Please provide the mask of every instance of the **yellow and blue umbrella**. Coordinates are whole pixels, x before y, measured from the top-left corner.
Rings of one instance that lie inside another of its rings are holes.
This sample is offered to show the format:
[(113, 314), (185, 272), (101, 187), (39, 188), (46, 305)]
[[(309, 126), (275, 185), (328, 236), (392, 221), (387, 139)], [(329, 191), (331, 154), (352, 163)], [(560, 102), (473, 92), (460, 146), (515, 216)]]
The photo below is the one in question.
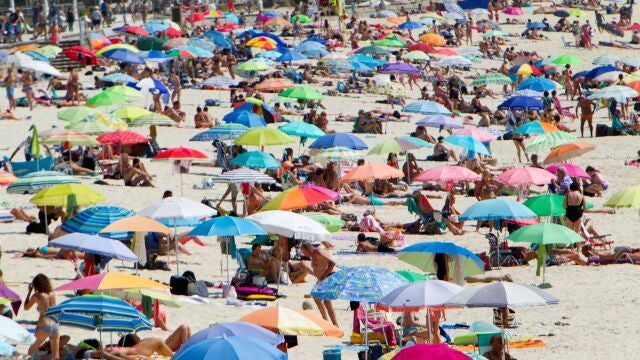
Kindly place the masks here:
[(340, 299), (352, 301), (357, 301), (370, 303), (378, 301), (395, 289), (409, 282), (398, 274), (385, 268), (365, 266), (359, 267), (346, 267), (315, 285), (311, 292), (312, 296), (317, 299), (332, 300)]

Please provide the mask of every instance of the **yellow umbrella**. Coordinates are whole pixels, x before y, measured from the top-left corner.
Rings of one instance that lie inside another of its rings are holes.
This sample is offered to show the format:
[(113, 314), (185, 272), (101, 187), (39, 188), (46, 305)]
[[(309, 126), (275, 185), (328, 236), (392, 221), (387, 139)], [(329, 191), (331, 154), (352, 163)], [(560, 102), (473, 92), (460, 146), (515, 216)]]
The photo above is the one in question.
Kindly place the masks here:
[(152, 219), (137, 215), (133, 216), (127, 217), (112, 223), (102, 230), (104, 232), (147, 232), (166, 233), (170, 233), (171, 229), (157, 221)]
[(265, 22), (265, 25), (270, 26), (276, 26), (287, 27), (291, 27), (292, 25), (290, 22), (285, 19), (281, 18), (274, 18)]
[(121, 44), (115, 44), (107, 46), (99, 50), (96, 54), (96, 56), (100, 56), (104, 53), (110, 50), (119, 49), (124, 49), (129, 50), (135, 53), (137, 53), (141, 51), (135, 47), (135, 46), (127, 44)]
[(113, 115), (123, 119), (134, 119), (143, 116), (151, 114), (151, 112), (150, 111), (143, 108), (137, 107), (123, 107), (113, 112)]
[(105, 273), (84, 277), (66, 284), (65, 284), (53, 290), (55, 291), (74, 290), (80, 290), (84, 289), (93, 290), (124, 289), (167, 289), (168, 286), (156, 281), (132, 275), (120, 273), (106, 272)]
[(421, 42), (429, 44), (433, 46), (444, 46), (446, 45), (446, 41), (442, 36), (432, 33), (427, 33), (419, 37)]
[(259, 36), (248, 41), (246, 45), (250, 47), (262, 48), (263, 49), (268, 50), (272, 50), (276, 48), (277, 48), (277, 44), (274, 40), (267, 37), (261, 36)]
[(30, 202), (38, 206), (67, 207), (71, 201), (77, 206), (86, 206), (98, 203), (107, 199), (102, 194), (91, 188), (85, 185), (79, 184), (59, 184), (40, 191), (30, 199)]

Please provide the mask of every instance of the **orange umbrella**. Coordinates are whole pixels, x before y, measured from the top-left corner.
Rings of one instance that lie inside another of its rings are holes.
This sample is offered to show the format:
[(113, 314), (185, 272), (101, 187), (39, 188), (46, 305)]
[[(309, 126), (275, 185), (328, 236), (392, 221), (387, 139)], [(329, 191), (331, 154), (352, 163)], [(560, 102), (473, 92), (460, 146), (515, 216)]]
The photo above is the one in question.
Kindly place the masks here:
[(171, 229), (168, 227), (155, 220), (141, 216), (137, 215), (121, 219), (112, 223), (103, 229), (102, 232), (145, 232), (166, 233), (170, 233)]
[(286, 19), (280, 18), (274, 18), (265, 22), (265, 25), (270, 26), (290, 27), (293, 25), (288, 21)]
[(441, 36), (437, 34), (431, 33), (427, 33), (421, 36), (420, 37), (420, 41), (424, 43), (429, 44), (433, 46), (444, 46), (447, 44), (446, 43), (445, 39)]
[(403, 172), (393, 167), (389, 166), (385, 164), (373, 164), (369, 163), (369, 164), (362, 165), (352, 170), (345, 176), (341, 180), (341, 182), (351, 182), (369, 180), (379, 179), (383, 179), (400, 178), (404, 176)]
[(402, 17), (389, 17), (391, 18), (387, 18), (386, 20), (394, 24), (398, 25), (403, 23), (406, 22), (406, 18)]
[(0, 170), (0, 185), (9, 185), (17, 181), (17, 179), (12, 173), (2, 170)]
[(285, 335), (318, 336), (342, 337), (345, 333), (340, 329), (329, 322), (310, 312), (293, 310), (279, 305), (270, 307), (251, 312), (237, 321), (252, 323), (272, 331)]
[(21, 52), (29, 51), (33, 51), (40, 52), (39, 48), (38, 47), (34, 45), (29, 44), (27, 45), (23, 45), (15, 48), (10, 51), (10, 53)]
[(261, 48), (267, 50), (272, 50), (276, 48), (277, 46), (276, 42), (272, 39), (263, 36), (259, 36), (250, 40), (246, 43), (247, 46), (252, 47)]
[(587, 143), (581, 142), (574, 142), (572, 143), (568, 143), (557, 147), (550, 152), (545, 159), (544, 162), (545, 165), (565, 161), (572, 158), (578, 157), (588, 152), (595, 150), (595, 145)]
[(626, 85), (633, 89), (639, 92), (640, 92), (640, 80), (636, 80), (638, 81), (633, 81)]
[(257, 85), (256, 84), (255, 90), (265, 92), (278, 92), (282, 90), (295, 87), (295, 84), (289, 80), (284, 78), (272, 78), (263, 81)]
[(554, 132), (560, 131), (560, 129), (556, 127), (553, 123), (541, 121), (540, 124), (545, 133)]

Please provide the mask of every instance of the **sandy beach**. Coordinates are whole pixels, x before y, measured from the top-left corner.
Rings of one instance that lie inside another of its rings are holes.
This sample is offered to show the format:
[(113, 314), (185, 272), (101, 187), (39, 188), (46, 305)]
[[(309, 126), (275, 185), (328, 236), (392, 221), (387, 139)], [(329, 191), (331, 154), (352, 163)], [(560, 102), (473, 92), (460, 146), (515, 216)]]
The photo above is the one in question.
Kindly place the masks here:
[[(560, 299), (560, 305), (517, 309), (518, 328), (509, 330), (516, 337), (531, 337), (545, 341), (546, 347), (512, 350), (511, 354), (519, 359), (637, 358), (637, 336), (640, 332), (640, 324), (635, 322), (640, 295), (635, 286), (640, 267), (628, 264), (604, 266), (556, 266), (547, 268), (546, 279), (553, 285), (548, 291)], [(213, 189), (199, 190), (203, 177), (221, 174), (219, 168), (192, 166), (190, 174), (183, 175), (183, 186), (180, 190), (180, 175), (172, 173), (170, 164), (143, 159), (146, 167), (156, 177), (157, 188), (125, 188), (122, 181), (108, 180), (110, 185), (91, 185), (97, 178), (79, 176), (84, 184), (88, 184), (106, 196), (104, 204), (121, 206), (137, 211), (160, 199), (165, 189), (197, 201), (205, 198), (218, 200), (227, 187), (217, 184)], [(25, 222), (0, 224), (1, 268), (8, 285), (22, 296), (26, 295), (29, 282), (38, 273), (48, 274), (55, 287), (72, 280), (75, 275), (71, 261), (22, 258), (18, 255), (29, 247), (43, 246), (47, 241), (44, 235), (24, 235)], [(640, 182), (640, 168), (623, 165), (625, 161), (633, 159), (640, 146), (637, 136), (621, 136), (580, 139), (596, 145), (597, 150), (571, 161), (583, 168), (590, 165), (600, 170), (611, 186), (601, 198), (588, 198), (598, 210), (614, 192)], [(223, 106), (210, 108), (213, 115), (220, 119), (230, 111), (228, 91), (188, 90), (182, 92), (182, 107), (187, 113), (187, 129), (158, 127), (158, 141), (161, 147), (186, 146), (200, 150), (215, 160), (215, 149), (208, 142), (189, 142), (188, 139), (200, 131), (192, 127), (195, 108), (209, 98), (223, 100)], [(217, 322), (234, 321), (258, 307), (250, 305), (236, 306), (225, 305), (225, 299), (211, 298), (208, 304), (186, 305), (181, 308), (166, 308), (170, 329), (185, 323), (195, 331)], [(535, 41), (518, 38), (507, 38), (507, 45), (515, 45), (518, 50), (536, 51), (544, 57), (571, 54), (583, 59), (583, 64), (574, 66), (575, 71), (590, 69), (593, 57), (609, 53), (635, 56), (638, 51), (604, 47), (589, 50), (563, 47), (560, 37), (572, 37), (569, 33), (544, 32), (548, 40)], [(0, 146), (2, 155), (9, 155), (29, 133), (29, 127), (35, 124), (41, 132), (53, 127), (62, 128), (66, 123), (56, 119), (56, 108), (37, 106), (33, 111), (18, 107), (17, 114), (32, 119), (16, 121), (1, 121)], [(193, 255), (181, 257), (180, 271), (191, 269), (198, 278), (216, 282), (227, 280), (220, 248), (215, 238), (203, 238), (207, 245), (203, 248), (191, 242), (186, 246)], [(610, 234), (616, 245), (640, 247), (640, 215), (634, 209), (622, 209), (613, 214), (588, 214), (600, 233)], [(341, 339), (321, 337), (299, 337), (300, 345), (290, 350), (290, 359), (321, 359), (323, 347), (347, 342), (351, 333), (352, 314), (346, 301), (336, 301), (335, 306), (345, 336)], [(368, 94), (345, 96), (327, 96), (323, 101), (329, 115), (330, 128), (349, 133), (353, 124), (332, 121), (339, 114), (356, 115), (358, 110), (387, 109), (386, 105), (373, 103), (382, 97)], [(477, 253), (490, 249), (483, 230), (475, 232), (475, 222), (465, 224), (466, 235), (455, 236), (450, 233), (438, 236), (407, 235), (407, 244), (435, 240), (452, 241)], [(338, 266), (371, 265), (397, 270), (416, 270), (391, 256), (371, 255), (332, 255)], [(280, 293), (286, 295), (276, 303), (298, 310), (316, 281), (310, 275), (305, 284), (281, 286)], [(410, 134), (421, 114), (413, 114), (408, 122), (389, 123), (385, 135), (359, 134), (369, 146), (381, 140)], [(458, 309), (446, 311), (447, 322), (492, 321), (491, 309)], [(515, 282), (538, 284), (534, 262), (527, 266), (509, 267), (491, 271), (488, 275), (510, 274)], [(499, 166), (519, 166), (512, 141), (495, 141), (490, 146)], [(393, 222), (410, 222), (413, 218), (404, 206), (381, 206), (376, 209), (378, 217)], [(12, 202), (34, 216), (38, 212), (29, 202), (30, 196), (2, 193), (0, 200)], [(355, 250), (355, 232), (339, 234), (352, 240), (332, 240), (335, 250)], [(459, 72), (466, 80), (469, 74), (500, 66), (500, 60), (484, 60), (473, 65), (473, 72)], [(70, 335), (74, 343), (98, 334), (64, 326), (61, 333)], [(167, 283), (172, 272), (142, 270), (140, 275)], [(133, 273), (131, 264), (112, 260), (111, 271)], [(343, 211), (361, 216), (368, 206), (340, 205)], [(17, 320), (36, 321), (38, 312), (21, 310)], [(474, 198), (459, 196), (457, 207), (462, 210), (476, 202)], [(501, 94), (495, 99), (482, 99), (493, 110), (505, 98)], [(155, 330), (140, 332), (142, 337), (154, 336), (165, 337), (170, 333)], [(280, 158), (285, 146), (271, 146), (264, 150)], [(605, 110), (599, 110), (594, 124), (609, 123)], [(523, 25), (505, 25), (502, 30), (512, 33), (523, 31)], [(430, 148), (413, 152), (419, 160), (431, 154)], [(564, 124), (574, 130), (579, 128), (579, 122), (566, 119)], [(429, 168), (443, 164), (434, 162), (420, 161), (420, 167)], [(544, 15), (525, 15), (518, 18), (540, 21)], [(420, 97), (419, 88), (410, 92), (409, 102)], [(611, 35), (595, 33), (595, 40), (610, 40)], [(129, 105), (145, 107), (145, 99), (136, 99)], [(596, 22), (591, 11), (579, 20)], [(370, 162), (385, 162), (385, 157), (366, 157)], [(142, 127), (131, 129), (147, 136), (149, 129)], [(431, 201), (436, 209), (443, 205), (445, 199)], [(355, 359), (355, 353), (343, 352), (343, 359)], [(0, 109), (9, 107), (3, 95), (0, 99)], [(58, 293), (58, 302), (65, 300), (70, 293)], [(83, 76), (83, 83), (92, 84), (92, 76)], [(330, 88), (312, 85), (323, 93)], [(561, 96), (565, 106), (576, 106)], [(221, 294), (221, 289), (212, 289), (212, 296)], [(491, 86), (498, 94), (501, 86)], [(553, 25), (556, 18), (547, 14)], [(42, 80), (37, 87), (47, 87)], [(268, 101), (275, 94), (265, 94)], [(231, 209), (226, 201), (222, 208)], [(26, 347), (18, 347), (21, 352), (26, 352)], [(96, 90), (85, 92), (93, 96)], [(433, 136), (437, 131), (428, 129)]]

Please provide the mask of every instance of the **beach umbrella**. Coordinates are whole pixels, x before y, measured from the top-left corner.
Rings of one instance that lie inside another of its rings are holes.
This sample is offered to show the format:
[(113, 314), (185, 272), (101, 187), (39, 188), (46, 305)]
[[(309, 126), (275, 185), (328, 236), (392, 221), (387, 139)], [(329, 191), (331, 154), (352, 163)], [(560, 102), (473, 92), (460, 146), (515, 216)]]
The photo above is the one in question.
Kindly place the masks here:
[(544, 194), (528, 198), (523, 204), (531, 210), (538, 216), (560, 216), (565, 215), (566, 211), (564, 207), (564, 196), (555, 194)]
[(410, 264), (428, 273), (436, 273), (434, 258), (438, 254), (443, 254), (447, 255), (447, 265), (449, 274), (456, 274), (456, 268), (462, 269), (462, 276), (471, 276), (484, 273), (484, 264), (482, 260), (472, 252), (465, 248), (450, 242), (421, 242), (405, 247), (398, 252), (398, 259), (402, 261)]
[(101, 144), (126, 145), (130, 145), (142, 143), (147, 143), (148, 139), (144, 136), (135, 132), (129, 131), (116, 131), (108, 133), (98, 136), (97, 141)]
[(288, 356), (271, 344), (254, 338), (242, 336), (224, 336), (190, 343), (189, 345), (185, 344), (171, 357), (175, 360), (189, 360), (193, 359), (204, 360), (226, 359), (233, 360), (242, 360), (246, 359), (261, 360), (287, 360)]
[(122, 95), (129, 97), (139, 97), (141, 98), (145, 96), (139, 91), (135, 89), (128, 86), (120, 85), (116, 85), (114, 86), (108, 87), (105, 91), (107, 92), (114, 93)]
[(509, 84), (513, 82), (510, 78), (500, 73), (494, 72), (489, 73), (480, 75), (475, 79), (471, 83), (472, 86), (478, 86), (494, 84), (502, 85)]
[(402, 62), (398, 62), (394, 63), (391, 63), (384, 66), (380, 69), (379, 73), (394, 74), (417, 74), (421, 71), (409, 64)]
[(42, 170), (40, 171), (34, 172), (19, 178), (17, 180), (7, 187), (6, 192), (12, 194), (31, 194), (36, 193), (41, 190), (56, 185), (70, 183), (79, 184), (80, 180), (74, 177), (55, 171), (46, 171)]
[(83, 290), (83, 289), (94, 290), (129, 289), (168, 289), (168, 286), (159, 282), (137, 276), (127, 274), (110, 272), (106, 272), (81, 278), (55, 288), (54, 291)]
[(560, 131), (556, 126), (547, 122), (533, 121), (524, 124), (514, 129), (512, 133), (517, 134), (531, 135), (532, 134), (543, 134), (556, 131)]
[(344, 267), (339, 271), (319, 282), (314, 286), (311, 292), (313, 298), (327, 300), (335, 300), (339, 299), (353, 301), (372, 303), (377, 302), (393, 290), (408, 283), (406, 279), (394, 272), (385, 268), (365, 266), (357, 267)]
[(524, 13), (522, 9), (518, 7), (508, 7), (503, 11), (506, 15), (510, 15), (515, 16), (521, 15)]
[(437, 34), (433, 33), (425, 33), (424, 35), (420, 36), (419, 40), (423, 43), (428, 44), (434, 46), (445, 46), (446, 44), (446, 40), (441, 36)]
[(219, 75), (220, 76), (215, 76), (205, 79), (207, 80), (202, 81), (201, 85), (214, 87), (219, 88), (229, 88), (229, 87), (238, 85), (238, 81), (231, 79), (230, 77)]
[(225, 140), (234, 139), (239, 136), (245, 132), (249, 129), (245, 126), (240, 124), (222, 124), (209, 129), (199, 133), (192, 137), (189, 141), (202, 141)]
[(400, 286), (389, 293), (375, 304), (377, 308), (387, 311), (419, 311), (425, 308), (436, 308), (441, 307), (454, 295), (464, 290), (464, 288), (450, 282), (438, 280), (427, 280), (425, 279)]
[(321, 224), (328, 232), (334, 233), (339, 231), (345, 226), (345, 221), (341, 219), (341, 217), (337, 215), (330, 215), (325, 213), (317, 212), (304, 212), (303, 215)]
[(136, 46), (139, 50), (148, 51), (154, 50), (158, 51), (162, 49), (165, 42), (164, 40), (156, 37), (140, 37), (136, 39)]
[(420, 100), (411, 103), (405, 106), (402, 110), (404, 112), (412, 112), (419, 113), (427, 115), (451, 115), (451, 112), (447, 108), (440, 104), (436, 102), (429, 100)]
[(536, 153), (542, 151), (543, 149), (554, 148), (558, 146), (573, 142), (578, 139), (576, 135), (560, 131), (556, 131), (554, 132), (549, 132), (538, 136), (529, 142), (525, 149), (529, 153)]
[(324, 44), (314, 41), (304, 41), (294, 47), (294, 50), (302, 53), (306, 52), (310, 50), (326, 50), (326, 46)]
[(188, 38), (178, 37), (177, 38), (173, 38), (168, 40), (164, 43), (163, 48), (167, 49), (171, 49), (182, 46), (186, 46), (189, 40)]
[(238, 320), (240, 322), (245, 322), (254, 324), (274, 332), (284, 335), (311, 336), (327, 336), (340, 338), (344, 335), (343, 331), (329, 322), (310, 312), (304, 311), (293, 310), (280, 305), (276, 305), (253, 311)]
[(450, 116), (442, 114), (432, 115), (422, 119), (416, 122), (416, 125), (438, 128), (442, 130), (449, 129), (463, 129), (464, 125)]
[(610, 199), (605, 202), (604, 207), (619, 208), (640, 208), (640, 186), (632, 186), (624, 189), (620, 191), (613, 195)]
[(313, 100), (321, 100), (325, 97), (315, 90), (309, 87), (300, 85), (302, 86), (297, 86), (293, 88), (287, 89), (277, 95), (281, 97), (292, 98), (306, 101)]
[(279, 130), (288, 135), (301, 137), (302, 138), (318, 138), (324, 136), (325, 134), (321, 129), (314, 125), (304, 122), (293, 122), (293, 121), (278, 127), (278, 131)]
[(571, 16), (570, 15), (568, 11), (563, 9), (558, 9), (560, 10), (556, 10), (553, 14), (555, 16), (563, 18)]
[(407, 60), (415, 61), (426, 60), (424, 61), (430, 60), (430, 57), (424, 52), (417, 50), (413, 51), (411, 51), (406, 53), (402, 55), (402, 59)]
[(72, 146), (94, 146), (100, 144), (95, 137), (85, 134), (65, 131), (67, 132), (55, 133), (46, 137), (42, 141), (43, 144), (60, 144), (67, 143)]
[(408, 21), (398, 25), (398, 27), (396, 28), (403, 30), (413, 30), (422, 28), (423, 24), (413, 21)]
[(105, 233), (126, 232), (153, 232), (166, 234), (170, 232), (171, 229), (157, 221), (152, 219), (137, 215), (132, 215), (132, 216), (123, 218), (112, 223), (101, 230)]
[(234, 140), (234, 144), (239, 145), (268, 146), (269, 145), (280, 145), (295, 142), (295, 139), (277, 129), (265, 127), (261, 128), (256, 128), (248, 130)]
[(470, 136), (462, 135), (451, 135), (446, 137), (443, 141), (466, 149), (475, 153), (482, 154), (490, 156), (491, 154), (487, 147), (480, 141)]
[(548, 154), (543, 163), (546, 164), (559, 163), (577, 157), (581, 156), (591, 151), (595, 150), (595, 145), (587, 143), (581, 142), (574, 142), (561, 145), (555, 148)]
[(527, 23), (527, 29), (544, 29), (548, 26), (543, 23), (538, 21), (533, 21), (535, 22), (531, 22)]
[(265, 231), (253, 221), (238, 217), (224, 216), (206, 220), (197, 226), (188, 233), (191, 236), (237, 236), (260, 235), (266, 235)]
[(192, 335), (182, 347), (187, 348), (202, 341), (223, 337), (243, 336), (244, 337), (260, 340), (276, 346), (284, 342), (284, 336), (281, 334), (276, 334), (257, 325), (245, 322), (225, 322), (212, 325)]
[(489, 199), (480, 201), (467, 208), (459, 217), (459, 221), (476, 220), (493, 220), (512, 219), (533, 218), (537, 218), (537, 215), (524, 205), (516, 201), (509, 199)]
[(462, 56), (449, 56), (437, 62), (438, 66), (445, 67), (451, 66), (454, 67), (469, 67), (474, 63), (468, 59)]
[(301, 14), (293, 16), (292, 16), (290, 20), (292, 22), (298, 21), (299, 23), (303, 24), (311, 22), (312, 20), (311, 18), (305, 15)]
[(215, 44), (206, 38), (197, 37), (193, 37), (188, 40), (187, 45), (188, 46), (199, 48), (208, 52), (212, 52), (215, 48)]
[(201, 58), (211, 58), (215, 55), (211, 52), (203, 49), (199, 47), (187, 45), (182, 46), (178, 47), (171, 49), (171, 50), (168, 54), (170, 57), (174, 51), (180, 51), (178, 52), (186, 51), (191, 54), (192, 54), (196, 57)]
[(419, 273), (406, 270), (399, 270), (395, 272), (397, 273), (406, 279), (411, 283), (420, 282), (418, 281), (428, 280), (426, 275), (422, 274), (424, 273)]
[(471, 359), (470, 357), (464, 353), (453, 348), (446, 344), (440, 344), (436, 345), (430, 344), (417, 344), (400, 349), (393, 357), (394, 360), (406, 360), (429, 359), (465, 360)]
[(96, 54), (97, 56), (101, 56), (106, 53), (110, 51), (113, 51), (118, 49), (122, 49), (127, 50), (134, 53), (138, 53), (140, 52), (135, 46), (123, 43), (117, 43), (119, 44), (114, 44), (106, 46), (97, 51)]
[(614, 72), (621, 71), (621, 69), (617, 67), (610, 65), (602, 65), (604, 66), (599, 66), (594, 68), (587, 73), (586, 72), (585, 77), (589, 79), (593, 79), (602, 75), (609, 72)]
[(267, 50), (272, 50), (277, 48), (277, 44), (276, 43), (273, 39), (266, 37), (262, 36), (258, 36), (253, 38), (246, 43), (246, 46), (259, 48)]
[(0, 316), (0, 341), (7, 343), (16, 344), (22, 344), (29, 345), (34, 343), (35, 339), (33, 335), (25, 328), (11, 319), (4, 316)]
[(446, 305), (464, 307), (479, 307), (516, 308), (532, 306), (540, 306), (558, 304), (559, 300), (550, 294), (532, 285), (501, 281), (488, 284), (480, 285), (467, 288), (450, 299)]
[(469, 136), (478, 140), (482, 142), (488, 142), (496, 140), (497, 136), (491, 132), (487, 130), (480, 128), (464, 128), (453, 131), (453, 135), (460, 135)]
[(582, 64), (582, 60), (579, 58), (575, 56), (571, 55), (561, 55), (551, 60), (551, 63), (558, 65), (568, 65), (566, 64), (573, 65), (578, 65)]
[(348, 148), (354, 150), (359, 150), (368, 149), (368, 146), (357, 136), (353, 134), (347, 133), (334, 133), (324, 135), (316, 139), (309, 147), (313, 149), (322, 149), (338, 147), (343, 147)]
[(165, 115), (157, 113), (149, 113), (151, 114), (142, 115), (134, 118), (129, 125), (133, 127), (142, 126), (149, 126), (153, 125), (160, 126), (172, 126), (176, 123), (172, 119)]
[(22, 300), (19, 295), (4, 285), (0, 285), (0, 305), (5, 305), (10, 304), (13, 311), (13, 313), (17, 315), (20, 309), (21, 303), (22, 305)]
[(546, 91), (551, 91), (557, 88), (556, 83), (548, 79), (539, 77), (531, 77), (521, 82), (517, 87), (518, 90), (532, 90), (541, 92)]
[(86, 101), (85, 105), (97, 107), (98, 106), (110, 106), (119, 104), (128, 101), (128, 97), (120, 94), (103, 91), (96, 95), (90, 98)]
[(490, 30), (483, 33), (483, 37), (486, 38), (492, 38), (494, 37), (499, 38), (503, 38), (509, 36), (509, 33), (499, 30)]
[(520, 96), (516, 96), (510, 98), (498, 105), (498, 109), (519, 110), (542, 110), (543, 106), (540, 100), (532, 97)]
[(373, 45), (369, 45), (371, 46), (365, 46), (358, 49), (355, 53), (357, 54), (366, 55), (370, 55), (383, 56), (390, 55), (390, 52), (380, 47)]
[(499, 175), (496, 180), (504, 184), (516, 186), (533, 184), (534, 185), (545, 185), (551, 183), (556, 177), (555, 175), (546, 170), (532, 167), (517, 167), (508, 170)]
[(46, 56), (50, 58), (54, 57), (59, 54), (63, 51), (63, 49), (57, 46), (53, 45), (45, 45), (39, 49), (40, 52)]
[(403, 39), (396, 35), (392, 35), (394, 36), (389, 36), (385, 37), (382, 39), (374, 42), (375, 45), (389, 47), (402, 48), (407, 46), (407, 44)]
[(545, 169), (549, 172), (555, 174), (559, 167), (564, 167), (565, 170), (568, 176), (573, 177), (584, 179), (589, 179), (590, 177), (581, 167), (575, 164), (569, 163), (557, 163), (547, 166)]
[(565, 226), (549, 222), (529, 225), (521, 228), (510, 234), (507, 239), (516, 242), (524, 242), (533, 243), (541, 245), (558, 244), (569, 245), (580, 242), (584, 242), (584, 238), (573, 230)]
[(285, 19), (281, 18), (272, 18), (268, 20), (265, 23), (266, 26), (287, 27), (291, 27), (292, 25), (290, 22)]
[(135, 35), (141, 37), (149, 37), (152, 35), (143, 28), (139, 26), (131, 25), (126, 25), (121, 27), (113, 29), (116, 31), (124, 32), (125, 33)]
[(363, 158), (363, 155), (357, 153), (350, 148), (342, 147), (334, 147), (320, 150), (314, 157), (325, 159), (329, 161), (344, 161), (355, 160)]
[(133, 253), (126, 245), (119, 241), (95, 235), (80, 233), (73, 233), (64, 235), (49, 242), (49, 246), (95, 254), (109, 258), (113, 258), (125, 261), (135, 262), (139, 261), (138, 256)]
[(172, 59), (165, 53), (159, 50), (151, 50), (144, 53), (143, 56), (147, 61), (160, 63), (168, 61)]
[(64, 108), (60, 109), (57, 113), (57, 118), (61, 120), (73, 122), (80, 121), (95, 115), (98, 114), (98, 110), (94, 108), (91, 108), (83, 106), (73, 107)]
[(231, 164), (235, 166), (241, 166), (252, 169), (278, 169), (282, 166), (279, 162), (270, 155), (260, 151), (248, 151), (243, 153), (232, 159)]
[(612, 98), (619, 99), (635, 98), (640, 94), (635, 90), (627, 86), (614, 85), (603, 88), (595, 90), (592, 94), (587, 97), (590, 99), (608, 99)]
[(408, 93), (404, 87), (397, 83), (389, 82), (384, 83), (379, 83), (369, 88), (368, 92), (370, 93), (388, 96), (397, 97), (407, 97)]
[(340, 179), (340, 182), (344, 183), (369, 180), (379, 180), (396, 178), (400, 178), (404, 177), (404, 173), (401, 171), (395, 168), (385, 164), (375, 164), (367, 163), (367, 164), (359, 166), (349, 171), (349, 173)]
[(267, 70), (272, 67), (268, 63), (259, 61), (246, 61), (236, 66), (236, 70), (239, 71), (245, 72), (256, 71), (263, 71)]
[(127, 107), (122, 107), (113, 112), (113, 116), (114, 115), (122, 119), (134, 119), (145, 115), (149, 115), (152, 113), (148, 110), (143, 108), (137, 107), (125, 106)]
[(432, 181), (449, 183), (447, 182), (468, 181), (480, 181), (481, 176), (465, 167), (451, 165), (446, 165), (444, 166), (440, 166), (428, 169), (419, 174), (414, 180), (416, 182), (427, 182)]
[(156, 90), (162, 94), (168, 94), (169, 90), (161, 81), (153, 78), (145, 78), (136, 82), (135, 79), (132, 85), (130, 82), (129, 86), (133, 86), (137, 89), (141, 90), (144, 93), (149, 93), (153, 90)]
[(122, 73), (113, 73), (102, 77), (103, 82), (104, 81), (116, 83), (126, 83), (135, 82), (138, 80), (126, 74)]
[(421, 51), (428, 54), (438, 54), (438, 50), (432, 46), (428, 44), (422, 43), (414, 43), (407, 48), (408, 51)]
[(0, 185), (4, 185), (2, 186), (9, 185), (14, 183), (19, 179), (11, 173), (4, 170), (0, 170)]
[(255, 90), (258, 91), (274, 92), (295, 87), (296, 85), (288, 79), (270, 78), (272, 79), (267, 79), (261, 82), (255, 86)]
[(286, 51), (279, 57), (275, 59), (275, 61), (282, 62), (289, 62), (307, 60), (308, 58), (304, 54), (294, 51)]
[(270, 201), (262, 206), (260, 211), (277, 210), (292, 210), (305, 209), (310, 206), (316, 205), (328, 201), (334, 201), (339, 198), (339, 194), (331, 190), (321, 187), (313, 185), (298, 185), (280, 193)]
[(186, 59), (193, 59), (198, 57), (197, 54), (189, 50), (180, 48), (174, 48), (167, 52), (167, 55), (170, 57)]
[(213, 179), (214, 182), (231, 184), (250, 183), (268, 184), (276, 182), (274, 178), (267, 175), (263, 173), (253, 170), (245, 168), (240, 168), (232, 171), (228, 171), (218, 176)]
[(601, 66), (604, 65), (613, 65), (617, 62), (620, 61), (621, 57), (620, 55), (612, 54), (604, 54), (594, 58), (592, 61), (592, 64)]
[(367, 155), (385, 155), (391, 153), (399, 153), (403, 152), (407, 150), (413, 150), (418, 149), (422, 146), (418, 146), (415, 142), (407, 141), (397, 138), (399, 139), (388, 139), (380, 142), (370, 149)]
[(28, 61), (23, 61), (19, 63), (19, 68), (26, 69), (35, 72), (39, 74), (44, 74), (57, 77), (61, 77), (61, 72), (51, 65), (45, 62), (41, 61), (30, 60)]
[(355, 55), (348, 58), (347, 59), (347, 60), (362, 63), (372, 68), (385, 65), (387, 64), (387, 61), (386, 61), (382, 59), (376, 59), (371, 57), (371, 56), (359, 54), (360, 55)]
[(117, 62), (131, 64), (135, 64), (140, 65), (145, 64), (144, 58), (139, 54), (126, 49), (117, 49), (104, 52), (99, 56), (101, 56)]
[(251, 112), (247, 111), (233, 111), (224, 116), (223, 119), (226, 123), (231, 123), (240, 124), (245, 126), (249, 128), (257, 128), (266, 126), (266, 121), (261, 117)]
[(112, 206), (95, 206), (90, 208), (85, 209), (66, 221), (61, 225), (61, 229), (67, 233), (76, 233), (95, 234), (102, 233), (103, 236), (116, 240), (126, 240), (131, 237), (128, 232), (108, 233), (104, 233), (103, 229), (110, 224), (116, 221), (134, 215), (133, 211), (122, 207)]
[(275, 234), (300, 240), (317, 241), (324, 241), (330, 239), (330, 234), (323, 225), (308, 217), (290, 211), (276, 210), (270, 210), (268, 211), (261, 211), (245, 218), (256, 223), (269, 234)]
[(77, 206), (88, 206), (106, 200), (104, 196), (98, 192), (87, 186), (82, 184), (65, 183), (56, 185), (40, 190), (30, 199), (30, 202), (38, 206), (67, 207), (68, 203), (72, 202)]

